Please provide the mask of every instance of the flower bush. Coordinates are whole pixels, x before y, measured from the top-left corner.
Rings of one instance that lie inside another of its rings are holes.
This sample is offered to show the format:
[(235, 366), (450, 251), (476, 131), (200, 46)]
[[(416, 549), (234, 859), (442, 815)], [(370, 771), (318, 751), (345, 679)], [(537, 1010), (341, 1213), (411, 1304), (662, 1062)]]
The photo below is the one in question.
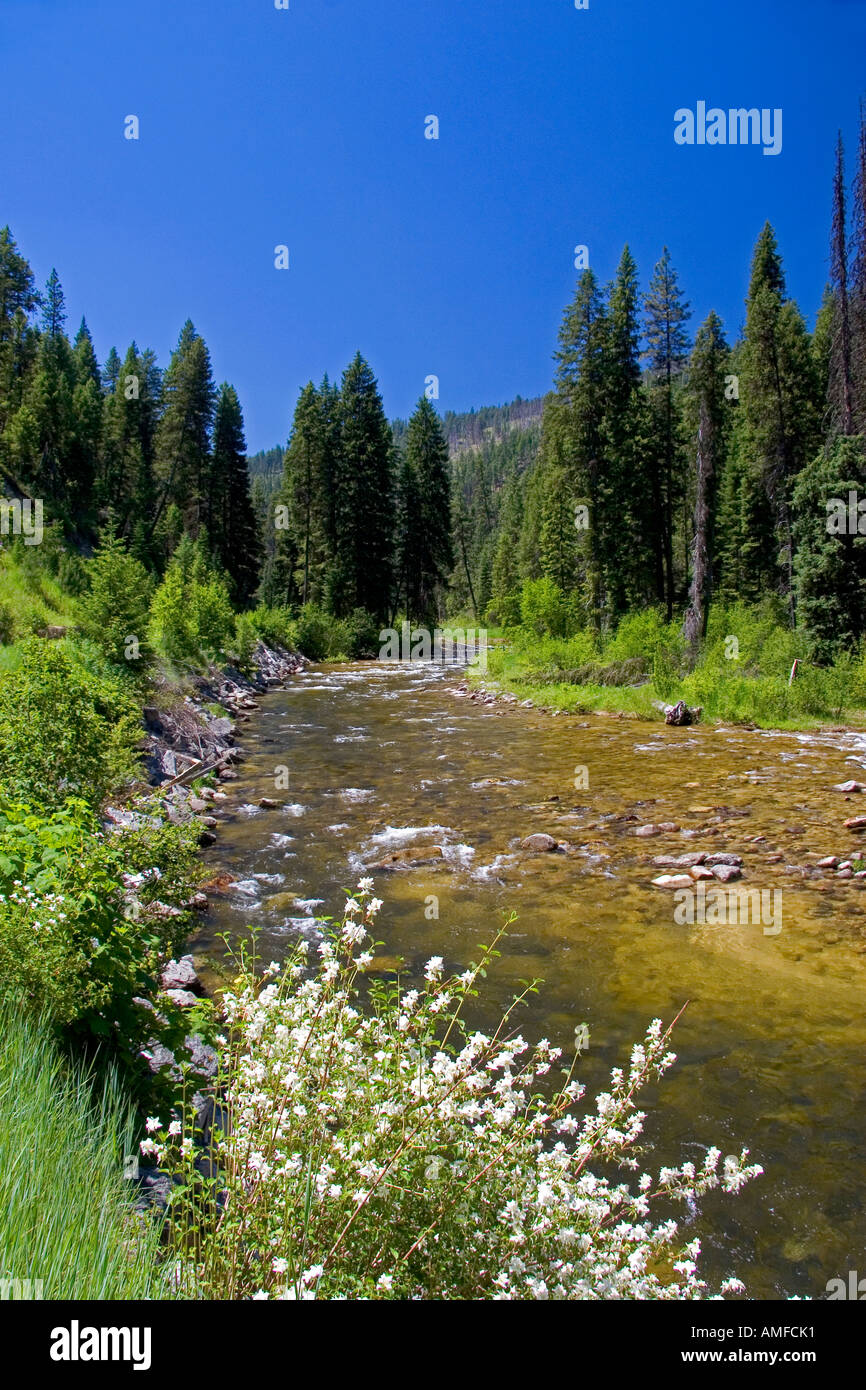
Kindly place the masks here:
[[(572, 1064), (553, 1085), (561, 1054), (545, 1039), (531, 1046), (513, 1026), (518, 995), (492, 1034), (471, 1031), (462, 1014), (496, 952), (499, 937), (465, 973), (447, 979), (439, 956), (428, 961), (423, 987), (406, 989), (363, 978), (374, 961), (371, 934), (381, 903), (371, 896), (372, 880), (362, 880), (340, 924), (329, 924), (312, 967), (306, 942), (281, 967), (273, 962), (260, 978), (251, 948), (241, 948), (235, 987), (224, 996), (226, 1032), (220, 1039), (219, 1097), (202, 1145), (202, 1110), (173, 1118), (167, 1127), (152, 1116), (141, 1152), (180, 1178), (170, 1205), (170, 1243), (179, 1285), (188, 1296), (212, 1299), (693, 1299), (711, 1296), (697, 1271), (698, 1241), (683, 1242), (669, 1213), (654, 1219), (653, 1207), (694, 1201), (719, 1185), (732, 1194), (762, 1169), (746, 1163), (747, 1151), (719, 1166), (720, 1150), (709, 1149), (701, 1167), (662, 1168), (656, 1177), (638, 1170), (637, 1143), (645, 1120), (635, 1101), (642, 1088), (674, 1063), (667, 1031), (657, 1019), (631, 1053), (628, 1070), (614, 1069), (610, 1088), (587, 1107)], [(597, 1167), (611, 1160), (636, 1172), (633, 1186), (598, 1174)], [(715, 1295), (743, 1290), (732, 1278)]]

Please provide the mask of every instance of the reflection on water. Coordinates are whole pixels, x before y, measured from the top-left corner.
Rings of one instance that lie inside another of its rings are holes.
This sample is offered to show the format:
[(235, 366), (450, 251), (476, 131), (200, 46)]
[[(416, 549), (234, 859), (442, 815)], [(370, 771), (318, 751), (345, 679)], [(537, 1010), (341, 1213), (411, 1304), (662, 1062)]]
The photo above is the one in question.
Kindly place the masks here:
[[(368, 870), (385, 905), (378, 924), (387, 956), (402, 956), (412, 973), (434, 952), (461, 970), (512, 908), (519, 914), (485, 1003), (487, 1024), (521, 980), (538, 976), (545, 981), (520, 1024), (525, 1034), (572, 1048), (575, 1025), (589, 1023), (590, 1043), (578, 1071), (590, 1090), (599, 1088), (655, 1015), (668, 1020), (690, 1000), (675, 1036), (678, 1064), (645, 1104), (655, 1164), (694, 1156), (701, 1144), (717, 1143), (725, 1154), (747, 1144), (766, 1172), (737, 1199), (711, 1195), (690, 1230), (701, 1234), (709, 1274), (740, 1273), (752, 1297), (823, 1297), (827, 1280), (863, 1266), (866, 1229), (860, 1182), (866, 1130), (863, 993), (866, 974), (863, 882), (803, 876), (801, 870), (827, 854), (849, 855), (858, 841), (842, 824), (861, 807), (831, 788), (866, 765), (866, 744), (859, 736), (768, 734), (723, 728), (671, 729), (606, 717), (552, 719), (532, 709), (478, 705), (455, 696), (456, 672), (416, 665), (319, 667), (262, 700), (260, 712), (242, 732), (247, 757), (225, 805), (233, 809), (207, 862), (238, 880), (214, 900), (199, 946), (254, 921), (263, 928), (265, 950), (278, 957), (298, 932), (314, 937), (316, 914), (338, 914), (344, 893)], [(783, 889), (783, 931), (769, 938), (758, 925), (676, 926), (673, 894), (651, 886), (654, 856), (704, 850), (742, 855), (745, 887)], [(519, 841), (540, 830), (572, 845), (569, 853), (527, 854)], [(291, 783), (281, 810), (258, 811), (257, 800), (274, 792), (275, 769), (288, 765)], [(680, 828), (642, 839), (633, 832), (645, 824), (672, 823)], [(394, 870), (369, 869), (397, 859)]]

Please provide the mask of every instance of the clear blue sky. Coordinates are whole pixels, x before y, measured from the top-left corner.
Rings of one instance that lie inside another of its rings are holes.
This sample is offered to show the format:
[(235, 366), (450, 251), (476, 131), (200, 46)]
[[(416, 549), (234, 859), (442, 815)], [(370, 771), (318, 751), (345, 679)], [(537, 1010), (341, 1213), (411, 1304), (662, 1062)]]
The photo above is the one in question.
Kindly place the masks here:
[[(208, 340), (217, 380), (231, 380), (241, 394), (250, 450), (285, 440), (298, 388), (308, 379), (338, 374), (359, 347), (374, 366), (390, 416), (409, 414), (431, 372), (441, 377), (440, 409), (464, 409), (548, 390), (558, 321), (574, 286), (573, 246), (588, 243), (592, 267), (606, 281), (628, 240), (645, 284), (664, 243), (668, 244), (698, 321), (716, 307), (733, 338), (741, 324), (750, 250), (765, 217), (776, 225), (792, 292), (812, 323), (826, 275), (832, 153), (837, 128), (843, 128), (852, 166), (859, 96), (866, 85), (865, 0), (659, 0), (594, 0), (581, 12), (568, 0), (291, 0), (287, 13), (264, 0), (0, 0), (0, 224), (7, 221), (42, 283), (55, 264), (65, 288), (72, 331), (85, 312), (102, 359), (111, 344), (153, 346), (164, 366), (186, 316)], [(783, 108), (783, 153), (769, 158), (758, 148), (678, 147), (673, 139), (675, 109), (710, 105)], [(274, 270), (274, 246), (290, 246), (291, 270)], [(122, 137), (127, 114), (141, 118), (139, 142)], [(440, 117), (441, 139), (424, 140), (424, 117)]]

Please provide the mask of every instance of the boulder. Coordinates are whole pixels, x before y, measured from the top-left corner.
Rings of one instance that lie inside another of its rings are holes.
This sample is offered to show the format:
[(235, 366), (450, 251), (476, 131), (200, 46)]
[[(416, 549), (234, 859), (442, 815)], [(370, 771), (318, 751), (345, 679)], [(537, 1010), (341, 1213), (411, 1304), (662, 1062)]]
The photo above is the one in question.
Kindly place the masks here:
[(169, 999), (176, 1005), (181, 1008), (188, 1008), (194, 1006), (197, 1002), (196, 996), (190, 991), (178, 988), (172, 988), (164, 990), (164, 996)]
[(741, 869), (737, 866), (725, 863), (719, 863), (712, 868), (713, 877), (724, 883), (732, 882), (741, 878), (742, 874)]
[(687, 707), (684, 701), (679, 701), (675, 706), (665, 708), (665, 724), (672, 726), (688, 726), (699, 722), (702, 715), (702, 707), (692, 708)]
[(186, 955), (177, 960), (170, 960), (161, 972), (161, 982), (165, 990), (183, 990), (199, 988), (199, 983), (192, 956)]
[(537, 853), (541, 852), (545, 853), (554, 852), (558, 847), (556, 839), (547, 833), (537, 832), (526, 837), (521, 843), (521, 847)]

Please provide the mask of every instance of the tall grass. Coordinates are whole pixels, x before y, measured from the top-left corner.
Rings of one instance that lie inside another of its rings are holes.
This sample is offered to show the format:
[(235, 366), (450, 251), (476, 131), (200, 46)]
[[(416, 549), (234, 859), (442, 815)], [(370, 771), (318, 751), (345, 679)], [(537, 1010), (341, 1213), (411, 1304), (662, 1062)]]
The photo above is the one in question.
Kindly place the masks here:
[(0, 1008), (0, 1278), (40, 1281), (43, 1299), (135, 1299), (171, 1296), (156, 1270), (157, 1225), (135, 1215), (130, 1204), (130, 1182), (123, 1179), (123, 1156), (135, 1149), (134, 1122), (115, 1078), (96, 1088), (90, 1075), (67, 1064), (53, 1041), (49, 1025), (6, 1002)]

